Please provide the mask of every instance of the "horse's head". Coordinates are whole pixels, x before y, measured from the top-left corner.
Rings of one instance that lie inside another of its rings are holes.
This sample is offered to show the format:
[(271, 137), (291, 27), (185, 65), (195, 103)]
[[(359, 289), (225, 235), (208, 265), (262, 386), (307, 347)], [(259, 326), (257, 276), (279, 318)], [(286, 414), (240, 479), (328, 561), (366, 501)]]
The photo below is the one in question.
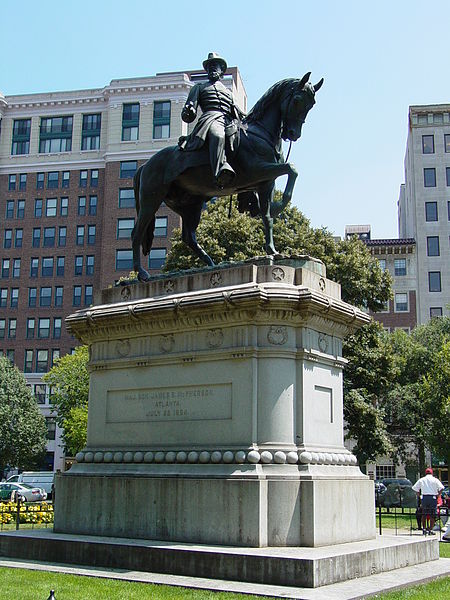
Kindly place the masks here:
[(309, 111), (315, 103), (315, 93), (319, 90), (323, 83), (323, 77), (318, 83), (314, 85), (309, 82), (310, 73), (308, 73), (300, 80), (295, 80), (290, 91), (286, 96), (281, 105), (282, 129), (281, 136), (284, 140), (293, 141), (298, 140), (301, 135), (302, 126)]

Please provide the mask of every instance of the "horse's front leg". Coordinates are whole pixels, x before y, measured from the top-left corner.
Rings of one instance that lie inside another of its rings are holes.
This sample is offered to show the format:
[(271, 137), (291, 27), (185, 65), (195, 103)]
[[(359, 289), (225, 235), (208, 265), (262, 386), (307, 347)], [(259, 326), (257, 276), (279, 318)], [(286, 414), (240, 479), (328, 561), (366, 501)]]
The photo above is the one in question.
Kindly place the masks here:
[(271, 215), (271, 206), (274, 188), (274, 181), (271, 181), (258, 187), (258, 192), (261, 215), (264, 227), (265, 239), (265, 249), (267, 254), (272, 255), (277, 253), (274, 245), (273, 236), (273, 219)]
[(273, 181), (277, 178), (283, 175), (287, 175), (288, 178), (281, 202), (275, 203), (271, 203), (270, 211), (270, 215), (272, 218), (277, 216), (282, 212), (289, 202), (291, 200), (295, 183), (298, 173), (293, 164), (289, 163), (266, 163), (259, 166), (258, 176), (260, 174), (260, 180), (269, 180)]

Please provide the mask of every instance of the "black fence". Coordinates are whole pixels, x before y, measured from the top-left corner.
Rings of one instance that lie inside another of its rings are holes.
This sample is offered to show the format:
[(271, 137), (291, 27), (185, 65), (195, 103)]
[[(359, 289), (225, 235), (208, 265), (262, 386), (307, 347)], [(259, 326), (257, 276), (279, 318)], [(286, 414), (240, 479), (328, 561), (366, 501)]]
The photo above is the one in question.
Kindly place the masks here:
[(21, 525), (31, 529), (36, 528), (48, 527), (53, 525), (53, 504), (50, 502), (24, 502), (20, 497), (13, 502), (9, 501), (4, 502), (0, 502), (0, 531), (14, 529), (19, 529)]

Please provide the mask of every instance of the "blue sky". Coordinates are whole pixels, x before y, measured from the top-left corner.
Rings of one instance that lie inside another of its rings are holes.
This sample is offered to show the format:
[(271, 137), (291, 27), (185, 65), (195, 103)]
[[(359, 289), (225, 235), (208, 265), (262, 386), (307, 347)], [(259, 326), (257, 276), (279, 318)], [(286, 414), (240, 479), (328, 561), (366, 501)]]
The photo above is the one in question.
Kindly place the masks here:
[(397, 237), (397, 203), (399, 187), (402, 182), (409, 104), (450, 103), (448, 1), (389, 0), (367, 1), (227, 0), (221, 8), (218, 2), (131, 0), (126, 2), (113, 0), (39, 0), (3, 0), (0, 7), (2, 26), (0, 41), (0, 89), (5, 95), (49, 91), (102, 87), (114, 78), (152, 75), (158, 72), (198, 68), (209, 51), (215, 50), (240, 69), (248, 96), (248, 103), (251, 107), (270, 85), (284, 77), (299, 77), (311, 70), (314, 83), (324, 76), (325, 82), (303, 129), (303, 136), (293, 147), (290, 158), (300, 173), (294, 193), (294, 201), (315, 227), (324, 226), (338, 235), (343, 235), (345, 224), (372, 224), (372, 238)]

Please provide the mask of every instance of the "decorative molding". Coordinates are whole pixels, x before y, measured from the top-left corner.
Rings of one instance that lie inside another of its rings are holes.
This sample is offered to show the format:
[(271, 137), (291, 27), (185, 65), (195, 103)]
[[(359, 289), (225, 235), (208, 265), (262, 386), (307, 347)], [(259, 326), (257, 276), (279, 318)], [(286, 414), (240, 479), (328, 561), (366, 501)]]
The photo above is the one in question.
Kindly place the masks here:
[(187, 449), (171, 450), (154, 450), (150, 451), (143, 449), (135, 451), (125, 450), (115, 450), (93, 451), (87, 449), (78, 453), (75, 458), (78, 463), (125, 463), (182, 464), (241, 464), (245, 463), (252, 464), (324, 465), (337, 466), (357, 466), (357, 457), (348, 452), (312, 452), (301, 450), (271, 450), (245, 449), (232, 451), (227, 449), (191, 450)]
[(212, 287), (216, 287), (222, 284), (223, 280), (222, 276), (220, 272), (214, 272), (210, 277), (210, 283)]
[(161, 335), (159, 341), (159, 347), (162, 352), (167, 353), (171, 353), (175, 345), (175, 340), (173, 335), (172, 334), (168, 334), (166, 335)]
[(288, 332), (286, 326), (270, 326), (267, 335), (267, 339), (271, 344), (276, 345), (283, 345), (287, 342), (288, 338)]
[(222, 329), (215, 328), (217, 329), (211, 329), (207, 332), (206, 337), (207, 345), (211, 348), (217, 348), (222, 346), (224, 339), (224, 335)]
[(115, 347), (117, 355), (122, 358), (126, 357), (130, 354), (131, 346), (130, 341), (127, 339), (123, 340), (121, 340), (117, 341)]
[(272, 279), (275, 281), (283, 281), (285, 278), (285, 271), (280, 267), (274, 267), (272, 270)]

